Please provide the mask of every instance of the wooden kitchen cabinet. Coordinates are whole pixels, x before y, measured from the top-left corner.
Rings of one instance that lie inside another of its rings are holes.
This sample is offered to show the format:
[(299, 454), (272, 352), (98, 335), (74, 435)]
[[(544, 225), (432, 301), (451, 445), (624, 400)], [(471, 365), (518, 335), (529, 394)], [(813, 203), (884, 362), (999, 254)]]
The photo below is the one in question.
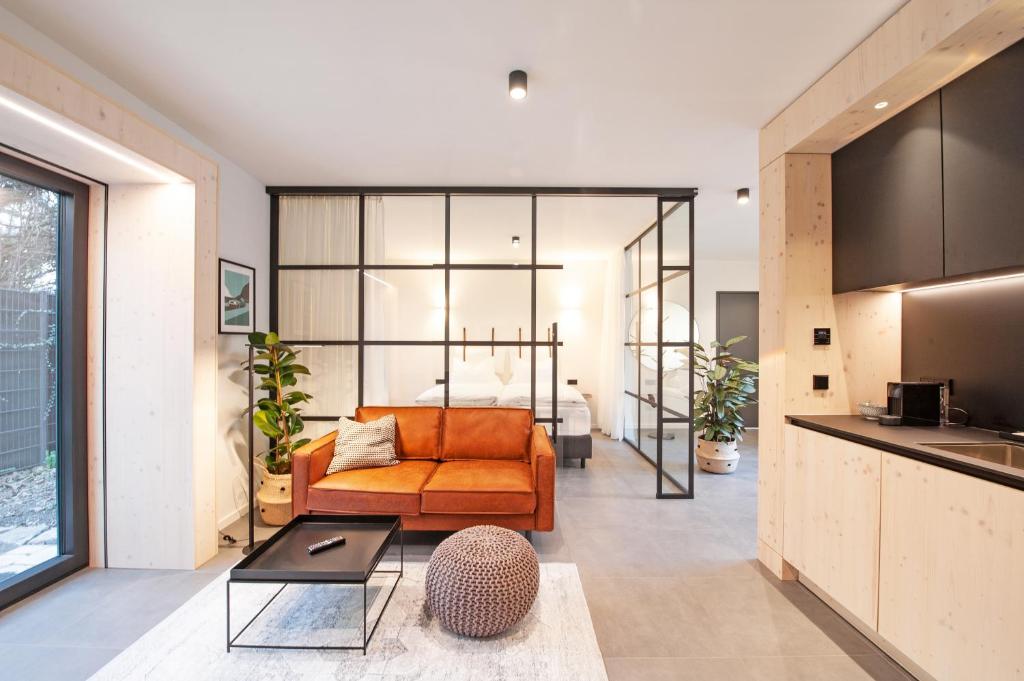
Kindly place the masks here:
[(783, 557), (807, 578), (866, 625), (876, 629), (879, 579), (879, 552), (881, 451), (788, 424), (785, 428), (785, 466), (783, 529)]
[(882, 453), (879, 634), (935, 678), (943, 681), (1024, 680), (1024, 492), (888, 453)]

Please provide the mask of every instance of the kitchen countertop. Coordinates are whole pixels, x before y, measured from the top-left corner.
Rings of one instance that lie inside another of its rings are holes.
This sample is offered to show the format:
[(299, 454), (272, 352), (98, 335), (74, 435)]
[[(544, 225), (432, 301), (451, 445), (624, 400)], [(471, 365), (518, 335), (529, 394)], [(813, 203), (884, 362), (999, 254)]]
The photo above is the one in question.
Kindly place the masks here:
[(884, 426), (855, 415), (792, 415), (785, 418), (794, 425), (910, 458), (1004, 485), (1024, 490), (1024, 470), (940, 450), (921, 443), (939, 443), (946, 444), (961, 443), (1006, 442), (998, 437), (998, 432), (979, 428)]

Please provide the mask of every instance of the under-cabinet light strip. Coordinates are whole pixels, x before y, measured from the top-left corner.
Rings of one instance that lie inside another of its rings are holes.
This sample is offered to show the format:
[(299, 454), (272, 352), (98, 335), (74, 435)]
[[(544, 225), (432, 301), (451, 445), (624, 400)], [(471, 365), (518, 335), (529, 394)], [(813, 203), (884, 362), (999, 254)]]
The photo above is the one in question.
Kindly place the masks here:
[(938, 289), (990, 282), (1018, 278), (1024, 278), (1024, 272), (979, 278), (953, 282), (949, 282), (910, 288), (899, 291), (905, 293)]

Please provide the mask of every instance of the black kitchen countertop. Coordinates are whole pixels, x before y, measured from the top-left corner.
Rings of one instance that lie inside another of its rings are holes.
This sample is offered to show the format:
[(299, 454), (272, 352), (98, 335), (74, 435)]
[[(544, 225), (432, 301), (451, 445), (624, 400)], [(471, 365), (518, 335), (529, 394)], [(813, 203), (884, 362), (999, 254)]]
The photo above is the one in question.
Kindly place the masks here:
[(869, 421), (858, 415), (791, 415), (786, 417), (789, 423), (818, 432), (931, 464), (1004, 485), (1024, 490), (1024, 470), (940, 450), (921, 443), (940, 443), (944, 444), (965, 443), (1001, 442), (997, 431), (973, 428), (893, 426), (883, 426), (875, 421)]

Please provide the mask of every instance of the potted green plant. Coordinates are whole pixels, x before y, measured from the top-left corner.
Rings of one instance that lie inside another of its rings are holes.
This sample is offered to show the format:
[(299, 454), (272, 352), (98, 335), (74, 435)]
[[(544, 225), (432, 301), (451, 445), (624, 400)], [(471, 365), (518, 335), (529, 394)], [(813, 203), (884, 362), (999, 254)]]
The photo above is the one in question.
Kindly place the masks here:
[[(281, 342), (276, 333), (255, 332), (248, 335), (249, 342), (254, 348), (252, 371), (259, 377), (258, 390), (266, 391), (267, 395), (259, 399), (251, 408), (253, 423), (260, 431), (271, 439), (271, 446), (263, 455), (264, 473), (256, 496), (263, 521), (269, 525), (283, 525), (291, 519), (291, 464), (293, 452), (309, 442), (309, 438), (298, 438), (304, 428), (300, 405), (309, 401), (312, 395), (296, 389), (298, 375), (310, 375), (309, 369), (297, 362), (299, 352)], [(242, 366), (249, 368), (247, 360)]]
[(701, 469), (709, 472), (722, 474), (735, 472), (740, 457), (737, 446), (746, 430), (740, 410), (744, 407), (756, 403), (753, 398), (756, 388), (758, 365), (735, 356), (729, 350), (736, 344), (746, 340), (747, 336), (737, 336), (723, 343), (714, 340), (710, 345), (712, 354), (699, 344), (694, 345), (694, 372), (702, 384), (702, 388), (696, 391), (694, 397), (694, 426), (698, 435), (697, 459)]

